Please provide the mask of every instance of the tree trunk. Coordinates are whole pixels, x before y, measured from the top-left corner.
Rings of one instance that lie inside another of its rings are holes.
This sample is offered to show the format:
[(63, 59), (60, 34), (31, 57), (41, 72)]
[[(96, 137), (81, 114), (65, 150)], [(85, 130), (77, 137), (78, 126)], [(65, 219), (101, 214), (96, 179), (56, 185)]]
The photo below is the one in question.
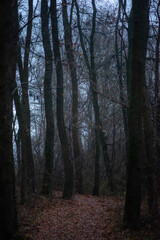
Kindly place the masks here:
[(15, 50), (16, 46), (15, 29), (15, 24), (14, 13), (15, 9), (16, 1), (12, 5), (10, 0), (1, 1), (0, 6), (0, 31), (1, 35), (0, 42), (0, 102), (0, 164), (0, 211), (1, 214), (0, 219), (0, 238), (3, 240), (9, 240), (17, 230), (17, 218), (15, 196), (15, 187), (14, 164), (13, 156), (12, 135), (12, 82), (15, 75)]
[[(118, 79), (120, 91), (120, 99), (123, 104), (125, 102), (124, 97), (123, 87), (122, 74), (122, 62), (120, 60), (122, 57), (122, 46), (120, 52), (121, 52), (121, 56), (119, 57), (118, 40), (118, 23), (120, 19), (121, 2), (121, 0), (119, 2), (118, 16), (117, 16), (115, 32), (115, 50), (116, 54), (117, 70)], [(122, 105), (122, 112), (123, 116), (124, 128), (126, 139), (126, 152), (128, 148), (127, 140), (128, 138), (128, 112), (124, 105)]]
[[(159, 18), (158, 34), (156, 44), (156, 55), (155, 72), (155, 95), (156, 113), (156, 117), (155, 115), (156, 121), (156, 164), (157, 172), (156, 170), (157, 184), (157, 193), (160, 194), (160, 184), (159, 186), (160, 180), (160, 102), (159, 85), (160, 87), (159, 78), (159, 62), (160, 58), (159, 54), (160, 44), (160, 16), (158, 16)], [(157, 13), (159, 13), (160, 9), (160, 2), (159, 0), (157, 7)]]
[(133, 4), (132, 9), (133, 13), (132, 18), (133, 22), (131, 32), (132, 30), (132, 36), (129, 47), (131, 52), (131, 62), (130, 73), (130, 100), (129, 123), (129, 147), (128, 166), (126, 196), (125, 204), (124, 223), (124, 228), (138, 229), (140, 226), (140, 217), (141, 195), (141, 164), (142, 162), (144, 149), (143, 148), (142, 120), (143, 102), (143, 78), (145, 70), (145, 60), (147, 43), (148, 31), (148, 24), (149, 4), (149, 0), (132, 0)]
[(53, 111), (52, 92), (52, 53), (50, 39), (48, 24), (48, 4), (47, 0), (42, 0), (41, 3), (41, 11), (42, 31), (43, 44), (45, 55), (45, 67), (44, 88), (44, 93), (45, 107), (46, 127), (45, 149), (45, 166), (43, 184), (42, 190), (43, 194), (51, 194), (52, 192), (52, 180), (53, 182), (52, 175), (53, 168), (54, 150), (54, 115)]
[(151, 116), (151, 111), (149, 105), (145, 84), (145, 74), (144, 77), (144, 85), (143, 89), (144, 93), (143, 92), (144, 97), (143, 104), (143, 114), (144, 134), (145, 140), (146, 160), (146, 172), (147, 182), (148, 198), (149, 212), (151, 216), (152, 216), (154, 221), (157, 221), (159, 217), (158, 207), (156, 186), (154, 181), (156, 172), (155, 169), (155, 160), (154, 147), (153, 130)]
[[(32, 25), (33, 4), (33, 0), (29, 0), (28, 22), (27, 29), (24, 58), (24, 63), (22, 63), (21, 48), (18, 46), (17, 58), (21, 83), (22, 91), (21, 113), (22, 118), (19, 124), (21, 140), (22, 162), (22, 171), (21, 192), (21, 203), (24, 203), (27, 199), (28, 192), (29, 193), (33, 193), (34, 191), (34, 163), (32, 149), (31, 143), (30, 122), (30, 109), (29, 105), (28, 88), (28, 76), (29, 78), (28, 70), (29, 54), (31, 41)], [(18, 23), (18, 8), (17, 10), (17, 25)]]
[(81, 45), (84, 57), (89, 73), (90, 89), (91, 89), (92, 99), (94, 111), (95, 125), (95, 175), (94, 182), (93, 195), (99, 195), (99, 168), (100, 148), (100, 142), (101, 142), (103, 154), (103, 157), (106, 168), (107, 179), (109, 184), (110, 189), (112, 188), (111, 183), (112, 185), (112, 180), (109, 178), (111, 177), (110, 172), (110, 165), (109, 161), (108, 148), (104, 134), (102, 130), (102, 125), (100, 120), (99, 107), (98, 100), (97, 81), (96, 70), (95, 66), (94, 53), (94, 39), (96, 24), (96, 11), (97, 13), (95, 2), (96, 1), (92, 0), (93, 13), (92, 18), (92, 28), (90, 37), (90, 41), (89, 45), (90, 49), (90, 62), (86, 51), (83, 39), (83, 33), (81, 28), (80, 19), (79, 7), (76, 0), (75, 4), (77, 12), (77, 17), (78, 27)]
[(72, 32), (70, 23), (68, 22), (67, 5), (66, 0), (63, 0), (63, 21), (65, 37), (65, 46), (67, 57), (68, 62), (70, 70), (72, 83), (72, 134), (73, 148), (75, 164), (76, 176), (76, 191), (80, 194), (84, 193), (83, 192), (82, 173), (82, 162), (80, 150), (78, 134), (78, 82), (76, 68), (76, 63), (74, 57), (72, 39)]
[[(16, 110), (16, 113), (19, 125), (19, 129), (18, 133), (16, 137), (17, 154), (18, 168), (17, 179), (17, 183), (20, 188), (21, 187), (22, 171), (22, 167), (21, 150), (21, 140), (22, 136), (21, 135), (22, 131), (21, 133), (22, 119), (22, 113), (21, 106), (20, 97), (18, 93), (18, 89), (16, 81), (16, 76), (13, 81), (12, 87), (13, 85), (12, 93), (13, 97)], [(14, 67), (16, 68), (16, 66)], [(16, 69), (14, 70), (16, 71)]]
[(89, 75), (90, 85), (92, 96), (93, 105), (95, 120), (95, 146), (96, 150), (95, 157), (95, 178), (93, 191), (93, 195), (99, 196), (99, 167), (100, 149), (100, 133), (99, 128), (100, 130), (99, 107), (98, 103), (97, 86), (97, 79), (95, 66), (94, 53), (94, 40), (96, 24), (96, 12), (97, 12), (94, 0), (92, 0), (93, 13), (92, 20), (92, 29), (90, 37), (90, 64)]
[(51, 11), (52, 31), (52, 36), (54, 52), (54, 57), (56, 69), (57, 81), (57, 122), (59, 135), (61, 146), (62, 151), (62, 155), (64, 162), (65, 181), (64, 185), (63, 198), (68, 199), (72, 198), (73, 188), (73, 169), (72, 160), (69, 153), (69, 148), (66, 130), (64, 116), (64, 109), (63, 104), (64, 106), (63, 89), (63, 69), (61, 59), (59, 43), (58, 32), (57, 11), (57, 1), (55, 0), (51, 0)]

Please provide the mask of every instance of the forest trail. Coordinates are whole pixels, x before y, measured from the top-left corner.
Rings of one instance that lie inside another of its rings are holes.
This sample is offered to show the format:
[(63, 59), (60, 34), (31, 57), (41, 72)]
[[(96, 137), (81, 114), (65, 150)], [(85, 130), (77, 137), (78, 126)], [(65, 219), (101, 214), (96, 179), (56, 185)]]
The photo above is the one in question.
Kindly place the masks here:
[(141, 233), (138, 233), (126, 231), (122, 231), (120, 227), (124, 205), (124, 201), (120, 198), (114, 197), (109, 197), (101, 198), (85, 195), (75, 195), (72, 200), (64, 200), (59, 197), (51, 199), (46, 198), (42, 196), (41, 199), (37, 199), (35, 203), (30, 203), (28, 207), (26, 206), (20, 207), (20, 214), (19, 218), (20, 222), (20, 230), (23, 235), (25, 235), (25, 240), (112, 240), (130, 240), (134, 239), (141, 240), (160, 239), (155, 237), (157, 233), (153, 233), (150, 228), (142, 229)]

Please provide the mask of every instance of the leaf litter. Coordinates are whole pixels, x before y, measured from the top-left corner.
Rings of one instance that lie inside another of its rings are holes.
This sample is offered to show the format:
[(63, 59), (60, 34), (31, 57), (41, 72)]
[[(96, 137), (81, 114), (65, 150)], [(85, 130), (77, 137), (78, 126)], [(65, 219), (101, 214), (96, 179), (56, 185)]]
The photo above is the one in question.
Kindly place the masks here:
[(54, 198), (50, 198), (42, 196), (27, 205), (19, 206), (19, 215), (20, 233), (23, 235), (25, 240), (160, 240), (160, 233), (159, 229), (152, 229), (151, 224), (144, 225), (140, 232), (128, 231), (130, 230), (122, 231), (121, 226), (123, 215), (124, 203), (124, 199), (120, 197), (114, 197), (110, 196), (104, 197), (95, 197), (88, 195), (75, 195), (72, 200), (66, 200), (62, 199), (59, 191)]

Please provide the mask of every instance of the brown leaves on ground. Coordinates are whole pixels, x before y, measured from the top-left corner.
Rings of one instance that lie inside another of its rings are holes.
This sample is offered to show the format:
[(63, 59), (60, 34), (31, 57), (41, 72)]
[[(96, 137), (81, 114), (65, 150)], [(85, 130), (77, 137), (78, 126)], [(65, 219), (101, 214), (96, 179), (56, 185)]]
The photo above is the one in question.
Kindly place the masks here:
[(158, 238), (158, 231), (151, 230), (150, 225), (142, 229), (141, 232), (133, 232), (125, 231), (121, 230), (121, 226), (122, 216), (124, 206), (124, 202), (122, 198), (112, 197), (99, 198), (91, 196), (83, 195), (75, 195), (72, 200), (64, 200), (58, 197), (51, 199), (43, 197), (43, 196), (39, 199), (27, 206), (21, 206), (19, 210), (20, 232), (25, 236), (25, 240), (95, 240), (112, 240), (110, 239), (119, 240), (141, 240), (139, 239), (146, 240), (154, 239), (156, 240), (160, 239), (160, 234)]

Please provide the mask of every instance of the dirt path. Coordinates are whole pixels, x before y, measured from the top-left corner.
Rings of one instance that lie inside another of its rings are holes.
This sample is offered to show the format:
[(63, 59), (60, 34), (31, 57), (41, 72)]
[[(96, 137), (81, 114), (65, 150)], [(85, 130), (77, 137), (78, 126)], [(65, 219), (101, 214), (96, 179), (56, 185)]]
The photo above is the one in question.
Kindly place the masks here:
[(27, 240), (31, 239), (34, 240), (108, 240), (112, 239), (117, 240), (130, 240), (135, 239), (139, 240), (141, 239), (145, 240), (154, 239), (159, 239), (155, 238), (150, 237), (149, 238), (150, 234), (144, 231), (143, 236), (139, 233), (130, 233), (126, 231), (124, 233), (120, 228), (120, 224), (122, 216), (123, 208), (123, 200), (113, 197), (100, 198), (89, 196), (76, 195), (72, 200), (65, 200), (58, 198), (52, 200), (41, 197), (41, 199), (36, 201), (36, 203), (31, 209), (31, 205), (29, 208), (25, 207), (21, 208), (21, 217), (20, 215), (21, 229)]

